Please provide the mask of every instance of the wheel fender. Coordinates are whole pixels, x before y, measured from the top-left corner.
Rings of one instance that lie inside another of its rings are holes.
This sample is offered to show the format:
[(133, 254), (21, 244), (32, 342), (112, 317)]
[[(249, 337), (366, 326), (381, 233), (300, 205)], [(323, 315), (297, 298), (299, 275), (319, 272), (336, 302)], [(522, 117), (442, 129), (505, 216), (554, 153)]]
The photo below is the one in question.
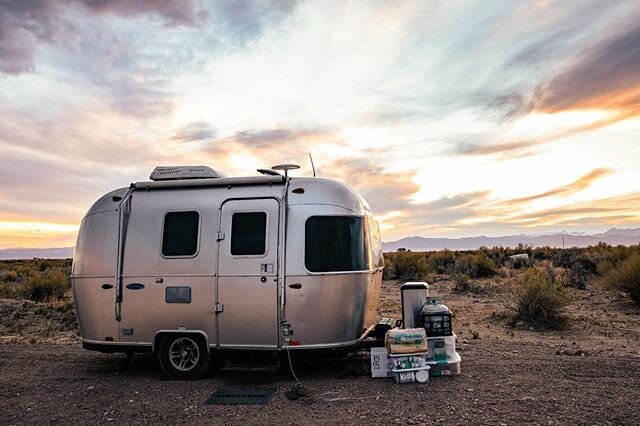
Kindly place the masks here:
[(152, 353), (157, 354), (158, 347), (160, 347), (160, 343), (163, 337), (169, 334), (180, 334), (185, 335), (192, 334), (197, 334), (201, 335), (204, 339), (208, 354), (212, 352), (209, 346), (209, 341), (207, 333), (201, 330), (177, 330), (173, 329), (171, 330), (158, 330), (154, 335), (152, 347)]

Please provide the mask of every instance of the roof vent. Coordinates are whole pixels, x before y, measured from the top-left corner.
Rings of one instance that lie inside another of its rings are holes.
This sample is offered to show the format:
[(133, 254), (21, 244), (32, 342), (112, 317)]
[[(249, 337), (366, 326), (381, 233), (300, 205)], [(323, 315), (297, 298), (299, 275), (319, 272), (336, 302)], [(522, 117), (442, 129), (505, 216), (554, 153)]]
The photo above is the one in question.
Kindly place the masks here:
[(220, 173), (207, 166), (157, 166), (150, 175), (150, 179), (154, 181), (178, 180), (191, 179), (207, 179), (224, 177)]

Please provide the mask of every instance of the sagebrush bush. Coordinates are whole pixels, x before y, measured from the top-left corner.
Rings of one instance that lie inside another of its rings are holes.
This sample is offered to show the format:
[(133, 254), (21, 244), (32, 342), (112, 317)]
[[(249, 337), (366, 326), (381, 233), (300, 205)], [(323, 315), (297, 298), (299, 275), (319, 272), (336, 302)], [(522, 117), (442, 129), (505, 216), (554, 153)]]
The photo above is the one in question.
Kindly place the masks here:
[(428, 268), (430, 272), (440, 274), (446, 274), (450, 273), (453, 269), (456, 261), (454, 252), (444, 249), (446, 250), (434, 252), (428, 254), (427, 263)]
[(633, 255), (620, 263), (616, 269), (612, 269), (605, 275), (603, 279), (606, 285), (612, 288), (628, 293), (631, 298), (635, 303), (640, 305), (640, 255)]
[(17, 271), (13, 270), (9, 270), (0, 275), (0, 280), (6, 282), (13, 282), (17, 281), (18, 277)]
[(561, 313), (562, 308), (566, 305), (567, 300), (560, 287), (556, 286), (549, 275), (548, 271), (544, 268), (531, 267), (525, 271), (516, 284), (514, 304), (512, 308), (514, 312), (514, 323), (521, 322), (529, 326), (539, 330), (552, 329), (560, 329), (566, 326), (566, 319)]
[(489, 288), (485, 287), (477, 282), (474, 282), (469, 279), (469, 276), (462, 274), (455, 274), (453, 277), (453, 281), (455, 284), (452, 290), (459, 293), (470, 293), (481, 294), (489, 292)]
[(427, 273), (427, 268), (426, 259), (424, 253), (415, 253), (407, 251), (408, 252), (400, 252), (394, 253), (392, 260), (393, 264), (392, 269), (392, 274), (394, 278), (406, 281), (419, 281), (423, 279)]
[(395, 278), (395, 274), (393, 264), (392, 254), (390, 253), (384, 253), (384, 261), (383, 280), (389, 280)]
[(23, 298), (32, 300), (37, 302), (46, 301), (64, 298), (65, 294), (70, 287), (70, 280), (68, 275), (60, 269), (48, 269), (43, 272), (31, 274), (28, 278), (17, 290), (17, 296)]
[(479, 252), (475, 254), (464, 254), (457, 257), (454, 269), (457, 274), (467, 275), (471, 278), (486, 278), (491, 277), (496, 274), (496, 264), (483, 252)]

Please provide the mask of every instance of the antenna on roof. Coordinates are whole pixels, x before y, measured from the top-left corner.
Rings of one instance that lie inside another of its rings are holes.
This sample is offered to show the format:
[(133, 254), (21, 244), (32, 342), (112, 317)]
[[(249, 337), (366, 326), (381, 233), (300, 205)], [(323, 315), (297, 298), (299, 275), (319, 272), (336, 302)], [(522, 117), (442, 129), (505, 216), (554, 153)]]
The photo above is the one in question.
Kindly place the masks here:
[(316, 173), (314, 164), (311, 153), (309, 153), (309, 156), (313, 172), (313, 177), (316, 177)]

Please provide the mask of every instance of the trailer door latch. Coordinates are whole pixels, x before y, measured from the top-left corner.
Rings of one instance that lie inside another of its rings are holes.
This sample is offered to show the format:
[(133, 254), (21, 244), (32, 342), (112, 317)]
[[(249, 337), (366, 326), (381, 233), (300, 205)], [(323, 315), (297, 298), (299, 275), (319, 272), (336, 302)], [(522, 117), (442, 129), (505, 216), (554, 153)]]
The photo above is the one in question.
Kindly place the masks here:
[(215, 306), (215, 311), (216, 313), (220, 313), (223, 312), (224, 308), (224, 305), (220, 303), (216, 303)]

